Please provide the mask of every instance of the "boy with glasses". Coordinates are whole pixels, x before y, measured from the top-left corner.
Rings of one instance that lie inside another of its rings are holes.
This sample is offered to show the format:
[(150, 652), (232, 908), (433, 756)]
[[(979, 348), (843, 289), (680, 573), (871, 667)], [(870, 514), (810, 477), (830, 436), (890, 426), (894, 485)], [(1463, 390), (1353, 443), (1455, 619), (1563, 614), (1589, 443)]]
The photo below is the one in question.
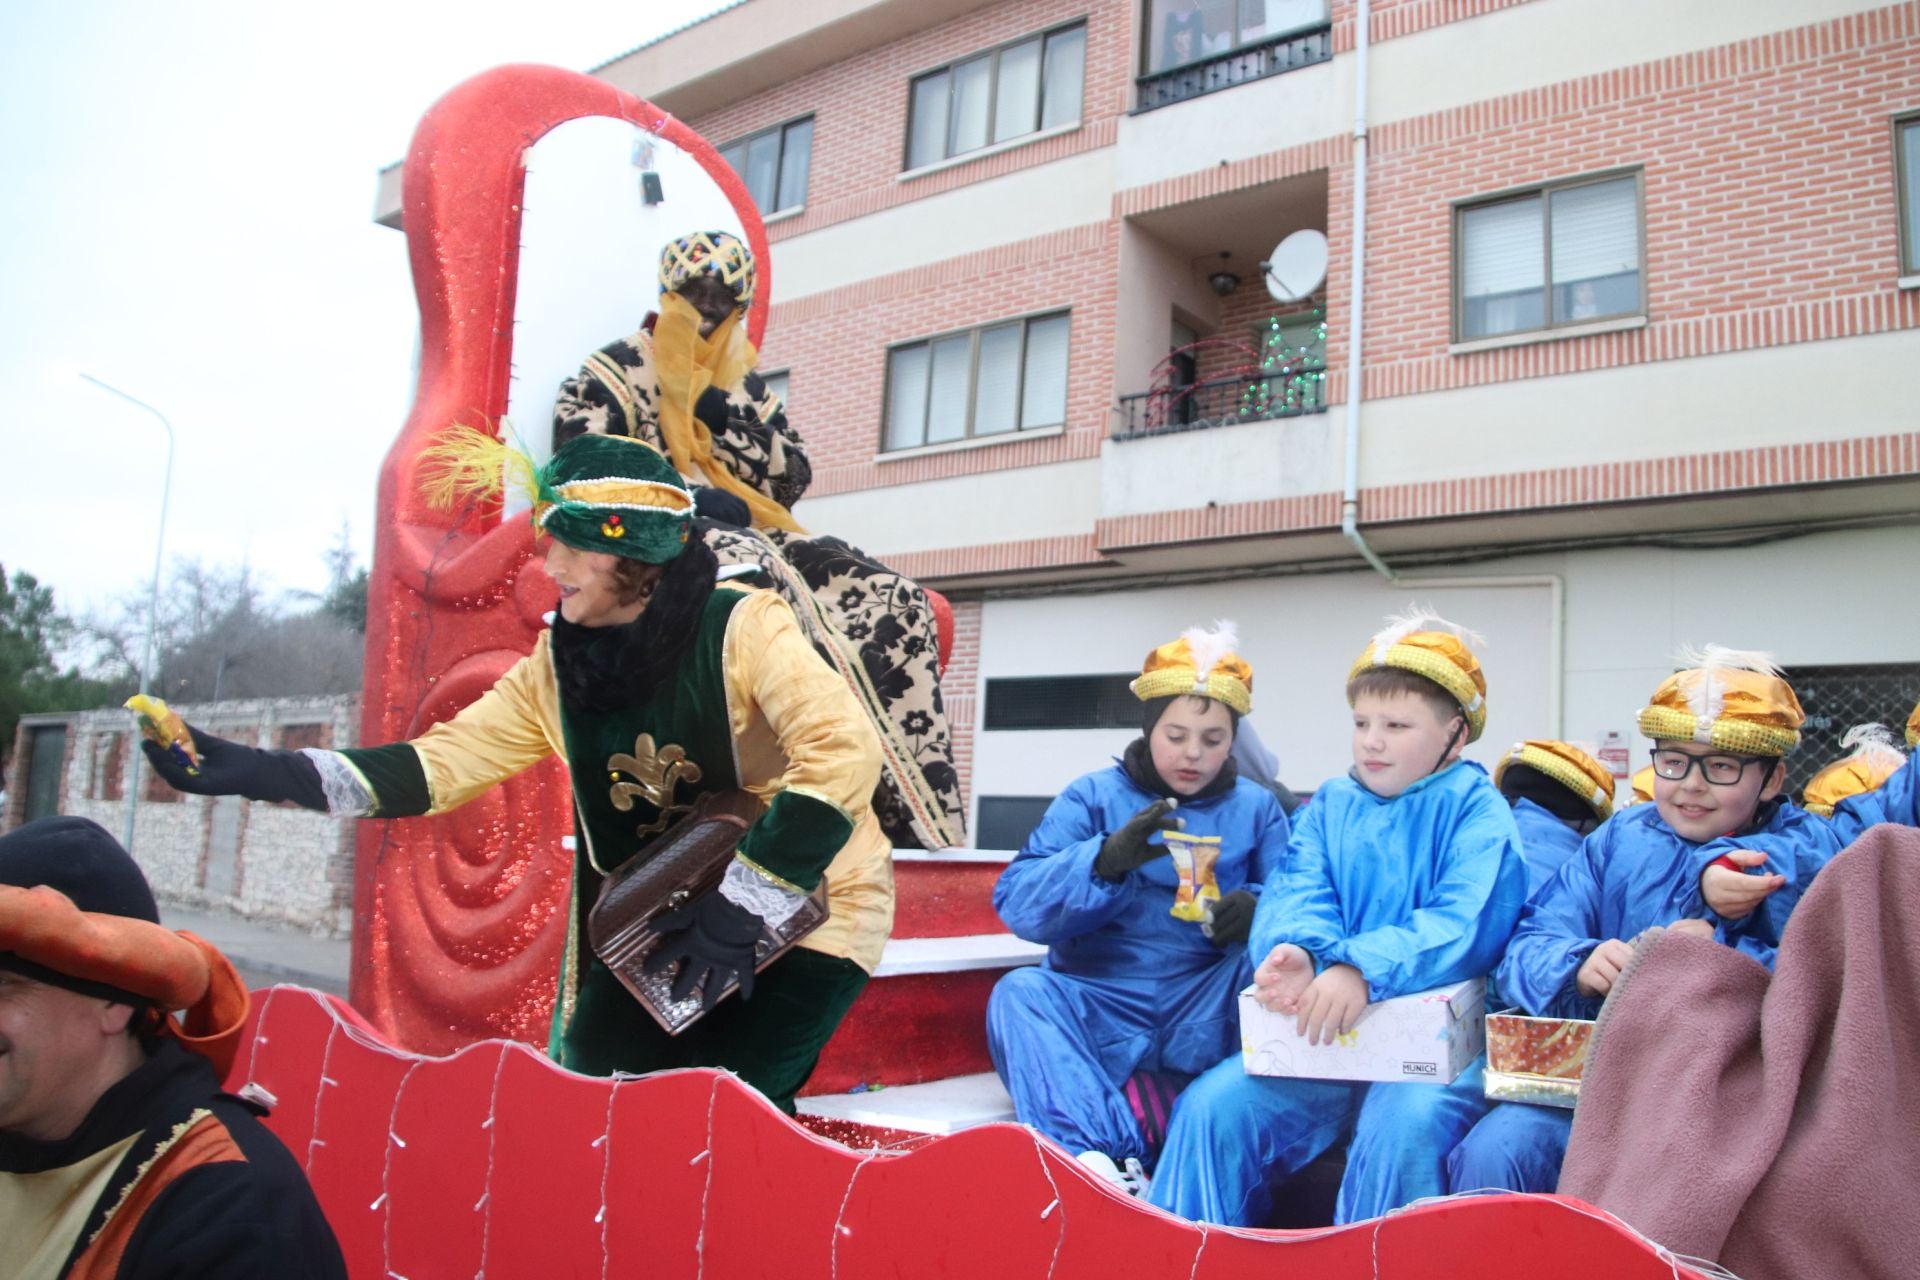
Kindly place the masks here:
[[(1632, 954), (1631, 939), (1648, 927), (1663, 926), (1717, 939), (1770, 966), (1784, 918), (1756, 912), (1744, 920), (1716, 916), (1702, 896), (1702, 872), (1713, 862), (1757, 841), (1777, 856), (1805, 848), (1822, 862), (1836, 851), (1828, 824), (1783, 797), (1787, 754), (1797, 746), (1804, 716), (1796, 695), (1768, 655), (1712, 646), (1682, 655), (1686, 668), (1665, 679), (1638, 718), (1639, 731), (1655, 741), (1651, 756), (1653, 802), (1622, 810), (1585, 840), (1581, 849), (1528, 903), (1496, 977), (1503, 996), (1532, 1016), (1592, 1019)], [(1448, 1157), (1449, 1186), (1454, 1192), (1488, 1188), (1553, 1192), (1574, 1114), (1568, 1109), (1503, 1102), (1482, 1119)], [(1768, 872), (1747, 878), (1780, 889), (1790, 877)]]

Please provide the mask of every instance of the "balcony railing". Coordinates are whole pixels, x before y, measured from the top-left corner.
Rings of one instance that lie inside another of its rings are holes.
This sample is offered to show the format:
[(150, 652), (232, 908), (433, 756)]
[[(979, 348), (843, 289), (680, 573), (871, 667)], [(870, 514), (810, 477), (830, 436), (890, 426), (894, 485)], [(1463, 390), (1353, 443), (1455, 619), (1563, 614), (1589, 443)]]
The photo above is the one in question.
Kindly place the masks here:
[(1329, 60), (1332, 55), (1331, 23), (1321, 23), (1239, 47), (1205, 59), (1141, 77), (1137, 79), (1138, 97), (1135, 114)]
[(1290, 374), (1253, 378), (1237, 377), (1212, 380), (1181, 387), (1163, 387), (1119, 398), (1124, 427), (1111, 438), (1120, 441), (1326, 412), (1324, 367), (1310, 366)]

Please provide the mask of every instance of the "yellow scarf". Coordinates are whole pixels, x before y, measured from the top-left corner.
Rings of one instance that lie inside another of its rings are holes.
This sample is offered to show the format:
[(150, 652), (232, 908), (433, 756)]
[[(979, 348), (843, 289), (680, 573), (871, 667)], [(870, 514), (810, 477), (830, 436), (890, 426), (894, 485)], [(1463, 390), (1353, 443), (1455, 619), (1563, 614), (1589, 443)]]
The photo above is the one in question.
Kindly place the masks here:
[(658, 418), (666, 450), (676, 470), (690, 478), (703, 475), (707, 482), (741, 498), (751, 510), (756, 525), (804, 533), (788, 510), (741, 479), (725, 465), (714, 460), (711, 431), (693, 410), (710, 385), (725, 391), (738, 387), (757, 359), (757, 351), (740, 326), (741, 312), (735, 311), (705, 339), (699, 333), (700, 313), (676, 292), (661, 296), (659, 316), (653, 332), (653, 352), (659, 393)]

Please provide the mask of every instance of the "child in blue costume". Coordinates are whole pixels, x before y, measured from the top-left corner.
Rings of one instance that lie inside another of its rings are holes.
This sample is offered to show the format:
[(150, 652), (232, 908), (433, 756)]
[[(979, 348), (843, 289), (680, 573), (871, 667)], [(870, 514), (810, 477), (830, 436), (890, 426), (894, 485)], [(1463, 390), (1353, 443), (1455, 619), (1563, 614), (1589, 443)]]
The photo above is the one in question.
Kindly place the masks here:
[[(1315, 1043), (1331, 1043), (1376, 1002), (1486, 975), (1498, 959), (1525, 899), (1526, 874), (1512, 812), (1478, 765), (1457, 758), (1485, 727), (1485, 683), (1476, 660), (1451, 623), (1418, 613), (1394, 621), (1374, 637), (1349, 674), (1348, 697), (1353, 709), (1353, 771), (1326, 784), (1302, 811), (1283, 868), (1270, 879), (1255, 915), (1249, 950), (1258, 961), (1255, 995), (1268, 1010), (1299, 1015), (1300, 1032)], [(1189, 1219), (1245, 1226), (1263, 1225), (1273, 1213), (1273, 1187), (1352, 1134), (1335, 1221), (1355, 1221), (1441, 1191), (1443, 1156), (1487, 1109), (1478, 1061), (1447, 1086), (1248, 1076), (1237, 1053), (1196, 1080), (1177, 1102), (1151, 1200)]]
[[(1593, 1018), (1631, 953), (1630, 941), (1647, 927), (1667, 926), (1712, 936), (1770, 966), (1780, 923), (1757, 913), (1748, 922), (1717, 918), (1702, 899), (1699, 883), (1705, 864), (1756, 840), (1778, 850), (1805, 849), (1824, 860), (1837, 850), (1826, 824), (1784, 799), (1785, 757), (1798, 743), (1803, 714), (1794, 692), (1765, 655), (1708, 646), (1704, 652), (1683, 654), (1683, 669), (1665, 680), (1639, 715), (1639, 732), (1653, 740), (1654, 801), (1622, 811), (1586, 840), (1578, 854), (1531, 900), (1496, 977), (1503, 998), (1535, 1016)], [(1572, 1122), (1571, 1110), (1521, 1103), (1501, 1103), (1481, 1121), (1448, 1158), (1449, 1187), (1458, 1192), (1490, 1187), (1550, 1193), (1556, 1186)]]
[(1495, 768), (1493, 782), (1512, 807), (1528, 872), (1528, 893), (1531, 898), (1579, 848), (1584, 838), (1612, 815), (1614, 775), (1595, 758), (1572, 744), (1553, 740), (1528, 740), (1514, 745)]
[[(1842, 740), (1855, 751), (1821, 771), (1805, 788), (1806, 809), (1811, 831), (1803, 836), (1761, 831), (1739, 839), (1737, 848), (1702, 850), (1693, 860), (1707, 920), (1740, 936), (1777, 939), (1797, 902), (1822, 867), (1874, 823), (1920, 824), (1920, 778), (1890, 740), (1868, 732), (1881, 726), (1865, 725), (1853, 728)], [(1920, 720), (1920, 706), (1906, 728), (1911, 746)]]
[[(1058, 798), (995, 886), (994, 907), (1014, 934), (1050, 947), (1044, 965), (1010, 971), (995, 987), (988, 1007), (988, 1045), (1020, 1119), (1130, 1190), (1139, 1191), (1152, 1153), (1122, 1090), (1131, 1075), (1142, 1068), (1191, 1076), (1212, 1065), (1237, 1042), (1236, 994), (1252, 976), (1244, 946), (1258, 893), (1285, 851), (1290, 825), (1275, 796), (1237, 776), (1229, 757), (1239, 718), (1250, 710), (1251, 669), (1233, 651), (1231, 623), (1214, 632), (1192, 631), (1150, 653), (1132, 691), (1144, 704), (1145, 728), (1116, 765), (1078, 778)], [(1210, 918), (1191, 920), (1173, 916), (1179, 878), (1163, 832), (1218, 840)]]

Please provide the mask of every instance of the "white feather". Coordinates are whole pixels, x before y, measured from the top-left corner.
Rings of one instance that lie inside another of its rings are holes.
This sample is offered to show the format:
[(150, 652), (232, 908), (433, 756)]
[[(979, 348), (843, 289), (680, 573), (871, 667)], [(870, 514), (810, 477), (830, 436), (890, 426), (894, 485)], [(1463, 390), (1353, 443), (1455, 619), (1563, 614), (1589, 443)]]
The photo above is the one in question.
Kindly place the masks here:
[(1237, 626), (1231, 620), (1216, 620), (1211, 631), (1196, 627), (1190, 628), (1181, 635), (1188, 645), (1196, 670), (1196, 684), (1204, 684), (1213, 669), (1223, 659), (1237, 651)]
[(1484, 647), (1485, 641), (1480, 635), (1442, 617), (1425, 606), (1411, 604), (1407, 610), (1386, 619), (1386, 625), (1372, 637), (1372, 646), (1391, 647), (1410, 635), (1424, 631), (1435, 631), (1450, 634), (1471, 645)]
[(1720, 673), (1732, 670), (1751, 672), (1784, 679), (1784, 675), (1771, 653), (1754, 650), (1738, 650), (1715, 644), (1697, 649), (1689, 645), (1683, 646), (1675, 655), (1675, 663), (1681, 670), (1679, 685), (1694, 715), (1710, 721), (1719, 719), (1724, 709), (1727, 686)]
[(1877, 723), (1866, 723), (1853, 726), (1842, 737), (1840, 746), (1849, 753), (1849, 758), (1876, 759), (1896, 770), (1906, 759), (1905, 753), (1901, 751), (1894, 733), (1887, 726)]

